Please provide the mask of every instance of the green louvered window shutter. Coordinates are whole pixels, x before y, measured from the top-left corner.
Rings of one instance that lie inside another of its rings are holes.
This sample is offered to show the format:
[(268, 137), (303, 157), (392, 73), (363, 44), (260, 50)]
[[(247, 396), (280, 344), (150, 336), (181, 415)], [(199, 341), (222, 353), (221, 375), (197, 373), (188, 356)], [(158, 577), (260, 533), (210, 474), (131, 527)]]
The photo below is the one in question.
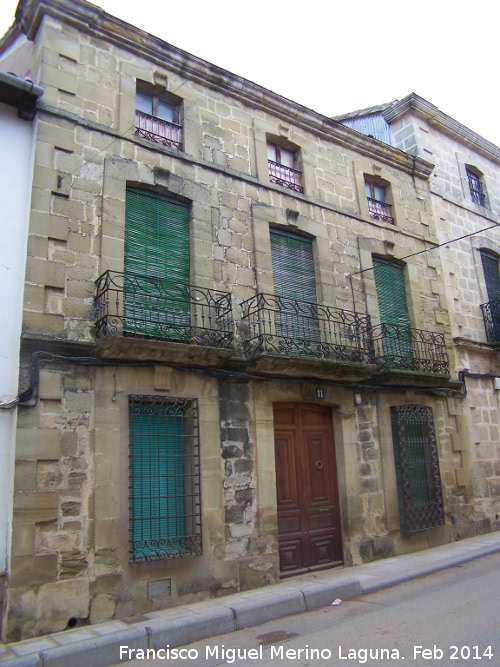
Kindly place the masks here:
[(307, 354), (310, 344), (320, 341), (318, 321), (314, 309), (316, 302), (316, 288), (312, 244), (311, 240), (297, 235), (273, 229), (270, 233), (273, 271), (274, 289), (276, 300), (276, 332), (280, 342), (280, 346), (284, 352)]
[(482, 250), (480, 251), (487, 291), (489, 304), (483, 307), (489, 315), (487, 319), (487, 336), (489, 341), (494, 342), (500, 342), (500, 280), (499, 261), (498, 257), (486, 251)]
[(439, 465), (432, 409), (424, 405), (409, 404), (391, 408), (391, 420), (401, 532), (411, 532), (441, 525), (444, 523), (444, 516)]
[(494, 301), (500, 299), (500, 280), (499, 259), (494, 255), (485, 251), (481, 251), (481, 257), (489, 302), (490, 301)]
[(152, 192), (128, 187), (126, 196), (125, 245), (124, 270), (124, 332), (176, 339), (189, 339), (189, 210), (187, 205)]
[(410, 325), (405, 289), (403, 269), (399, 264), (373, 257), (373, 265), (380, 318), (383, 334), (383, 345), (385, 358), (392, 368), (410, 368), (413, 358)]
[(184, 542), (185, 530), (184, 490), (183, 421), (182, 414), (171, 414), (179, 410), (149, 402), (141, 403), (135, 402), (130, 404), (129, 425), (129, 468), (130, 472), (129, 499), (130, 542), (129, 557), (131, 561), (155, 560), (185, 552), (187, 546)]

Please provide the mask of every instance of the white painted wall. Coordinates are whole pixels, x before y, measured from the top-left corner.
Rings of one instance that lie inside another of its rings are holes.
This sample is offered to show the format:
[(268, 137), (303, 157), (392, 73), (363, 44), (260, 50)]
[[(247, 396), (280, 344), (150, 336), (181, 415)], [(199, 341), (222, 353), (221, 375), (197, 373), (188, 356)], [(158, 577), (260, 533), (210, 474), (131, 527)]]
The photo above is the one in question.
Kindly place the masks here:
[[(1, 304), (0, 341), (0, 401), (7, 401), (17, 395), (18, 389), (19, 356), (28, 220), (32, 176), (33, 150), (32, 135), (35, 123), (19, 119), (16, 108), (0, 103), (0, 286)], [(10, 539), (12, 512), (16, 410), (0, 410), (0, 575), (6, 572)]]

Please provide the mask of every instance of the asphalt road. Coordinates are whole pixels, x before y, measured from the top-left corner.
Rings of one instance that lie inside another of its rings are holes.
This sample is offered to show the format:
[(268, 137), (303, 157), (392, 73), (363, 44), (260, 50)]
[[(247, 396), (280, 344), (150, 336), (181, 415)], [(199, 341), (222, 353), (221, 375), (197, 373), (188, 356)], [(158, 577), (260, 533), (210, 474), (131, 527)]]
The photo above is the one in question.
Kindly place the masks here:
[(436, 665), (443, 667), (500, 667), (500, 554), (495, 554), (404, 584), (346, 601), (342, 604), (272, 621), (262, 625), (177, 648), (146, 660), (132, 660), (126, 665), (168, 665), (172, 667), (213, 667), (220, 665), (275, 667), (290, 665), (300, 667), (401, 665), (405, 667)]

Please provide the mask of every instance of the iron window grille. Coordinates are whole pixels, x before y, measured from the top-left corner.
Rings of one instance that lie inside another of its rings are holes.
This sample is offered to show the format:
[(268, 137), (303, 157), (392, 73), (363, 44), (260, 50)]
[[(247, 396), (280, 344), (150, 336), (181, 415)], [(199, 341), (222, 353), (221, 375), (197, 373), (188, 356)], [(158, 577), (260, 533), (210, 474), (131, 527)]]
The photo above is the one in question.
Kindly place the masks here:
[(438, 455), (432, 408), (416, 404), (407, 404), (391, 408), (391, 417), (401, 533), (409, 533), (444, 525), (444, 512)]
[(152, 561), (184, 558), (202, 555), (199, 424), (197, 400), (162, 396), (130, 395), (129, 400), (129, 561), (137, 563)]
[(468, 169), (466, 170), (471, 198), (473, 202), (481, 206), (485, 206), (486, 199), (481, 179), (479, 175)]

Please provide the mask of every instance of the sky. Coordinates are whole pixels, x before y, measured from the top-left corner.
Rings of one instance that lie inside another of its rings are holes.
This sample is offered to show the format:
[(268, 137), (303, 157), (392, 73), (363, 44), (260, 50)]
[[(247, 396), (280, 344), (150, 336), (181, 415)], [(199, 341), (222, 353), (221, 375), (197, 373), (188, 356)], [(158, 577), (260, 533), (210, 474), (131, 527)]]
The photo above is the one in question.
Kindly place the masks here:
[[(415, 2), (400, 0), (352, 0), (348, 3), (337, 0), (251, 0), (245, 3), (234, 0), (181, 0), (175, 3), (168, 0), (102, 0), (96, 3), (107, 12), (195, 55), (327, 116), (333, 116), (402, 98), (414, 91), (455, 119), (500, 147), (500, 125), (498, 118), (500, 87), (497, 80), (499, 4), (493, 0), (419, 0)], [(0, 0), (0, 35), (4, 34), (13, 21), (18, 0)]]

